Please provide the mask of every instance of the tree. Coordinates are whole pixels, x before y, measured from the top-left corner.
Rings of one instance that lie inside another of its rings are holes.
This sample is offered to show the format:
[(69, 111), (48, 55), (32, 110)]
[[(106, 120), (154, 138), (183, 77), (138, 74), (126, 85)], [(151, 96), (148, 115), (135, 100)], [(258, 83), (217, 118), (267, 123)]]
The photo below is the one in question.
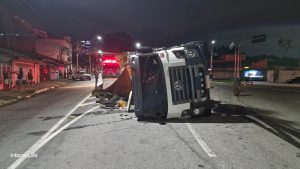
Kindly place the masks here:
[(229, 54), (234, 54), (235, 53), (235, 49), (233, 48), (234, 49), (230, 49), (228, 45), (224, 45), (220, 46), (219, 48), (217, 48), (213, 50), (217, 53), (224, 54), (222, 53)]
[(114, 33), (110, 33), (105, 35), (104, 39), (103, 50), (107, 52), (110, 52), (119, 53), (133, 50), (133, 39), (128, 33), (122, 32), (118, 32)]
[(285, 57), (286, 54), (289, 49), (291, 48), (292, 44), (293, 41), (290, 39), (281, 37), (278, 41), (278, 45), (282, 48), (282, 57)]

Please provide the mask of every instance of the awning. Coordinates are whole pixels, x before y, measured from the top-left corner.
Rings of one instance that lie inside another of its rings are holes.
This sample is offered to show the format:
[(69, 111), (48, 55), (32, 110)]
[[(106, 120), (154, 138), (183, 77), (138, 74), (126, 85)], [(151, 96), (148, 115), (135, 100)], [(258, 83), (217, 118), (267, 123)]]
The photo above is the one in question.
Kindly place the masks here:
[[(0, 48), (0, 59), (3, 52), (3, 55), (9, 56), (10, 60), (10, 61), (14, 59), (28, 59), (33, 60), (46, 62), (48, 64), (61, 65), (65, 65), (64, 62), (60, 61), (59, 61), (56, 59), (51, 58), (47, 56), (42, 55), (37, 53), (32, 53), (28, 51), (21, 51), (19, 50), (18, 52), (9, 50), (4, 48)], [(1, 63), (1, 59), (0, 61)]]

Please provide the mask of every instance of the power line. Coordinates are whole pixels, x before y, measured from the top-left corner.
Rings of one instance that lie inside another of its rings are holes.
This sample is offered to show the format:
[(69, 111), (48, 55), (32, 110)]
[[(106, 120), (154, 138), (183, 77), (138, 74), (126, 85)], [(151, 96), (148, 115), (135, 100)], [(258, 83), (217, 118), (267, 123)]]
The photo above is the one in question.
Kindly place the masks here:
[(32, 11), (34, 15), (38, 16), (41, 20), (41, 21), (45, 22), (48, 26), (51, 26), (49, 27), (53, 30), (55, 30), (53, 31), (59, 35), (63, 35), (63, 33), (56, 28), (50, 21), (46, 18), (37, 10), (28, 2), (25, 0), (23, 0), (23, 3)]

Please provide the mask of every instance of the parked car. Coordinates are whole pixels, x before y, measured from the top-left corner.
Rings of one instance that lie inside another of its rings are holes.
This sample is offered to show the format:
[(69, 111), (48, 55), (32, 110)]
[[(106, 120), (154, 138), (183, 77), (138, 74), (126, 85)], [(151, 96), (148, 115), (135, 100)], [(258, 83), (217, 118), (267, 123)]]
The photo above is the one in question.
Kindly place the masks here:
[(84, 71), (78, 71), (80, 72), (76, 72), (73, 76), (73, 80), (82, 80), (80, 81), (87, 80), (91, 80), (92, 78), (91, 74), (89, 74)]
[(287, 83), (291, 84), (294, 83), (300, 83), (300, 77), (298, 77), (291, 79), (287, 80)]

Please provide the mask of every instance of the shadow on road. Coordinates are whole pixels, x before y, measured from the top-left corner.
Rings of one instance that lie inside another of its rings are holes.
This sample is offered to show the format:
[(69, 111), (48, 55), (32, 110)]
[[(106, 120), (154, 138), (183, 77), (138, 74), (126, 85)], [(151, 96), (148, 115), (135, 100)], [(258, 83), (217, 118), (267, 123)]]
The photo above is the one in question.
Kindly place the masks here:
[(300, 148), (300, 143), (299, 141), (300, 137), (300, 133), (299, 129), (292, 127), (296, 125), (295, 122), (285, 120), (277, 118), (273, 116), (271, 111), (267, 110), (248, 108), (238, 105), (226, 104), (222, 104), (219, 102), (215, 102), (215, 105), (212, 110), (212, 115), (208, 117), (201, 117), (185, 119), (172, 119), (162, 120), (148, 119), (147, 122), (154, 123), (158, 123), (164, 125), (167, 123), (254, 123), (259, 126), (297, 147)]

